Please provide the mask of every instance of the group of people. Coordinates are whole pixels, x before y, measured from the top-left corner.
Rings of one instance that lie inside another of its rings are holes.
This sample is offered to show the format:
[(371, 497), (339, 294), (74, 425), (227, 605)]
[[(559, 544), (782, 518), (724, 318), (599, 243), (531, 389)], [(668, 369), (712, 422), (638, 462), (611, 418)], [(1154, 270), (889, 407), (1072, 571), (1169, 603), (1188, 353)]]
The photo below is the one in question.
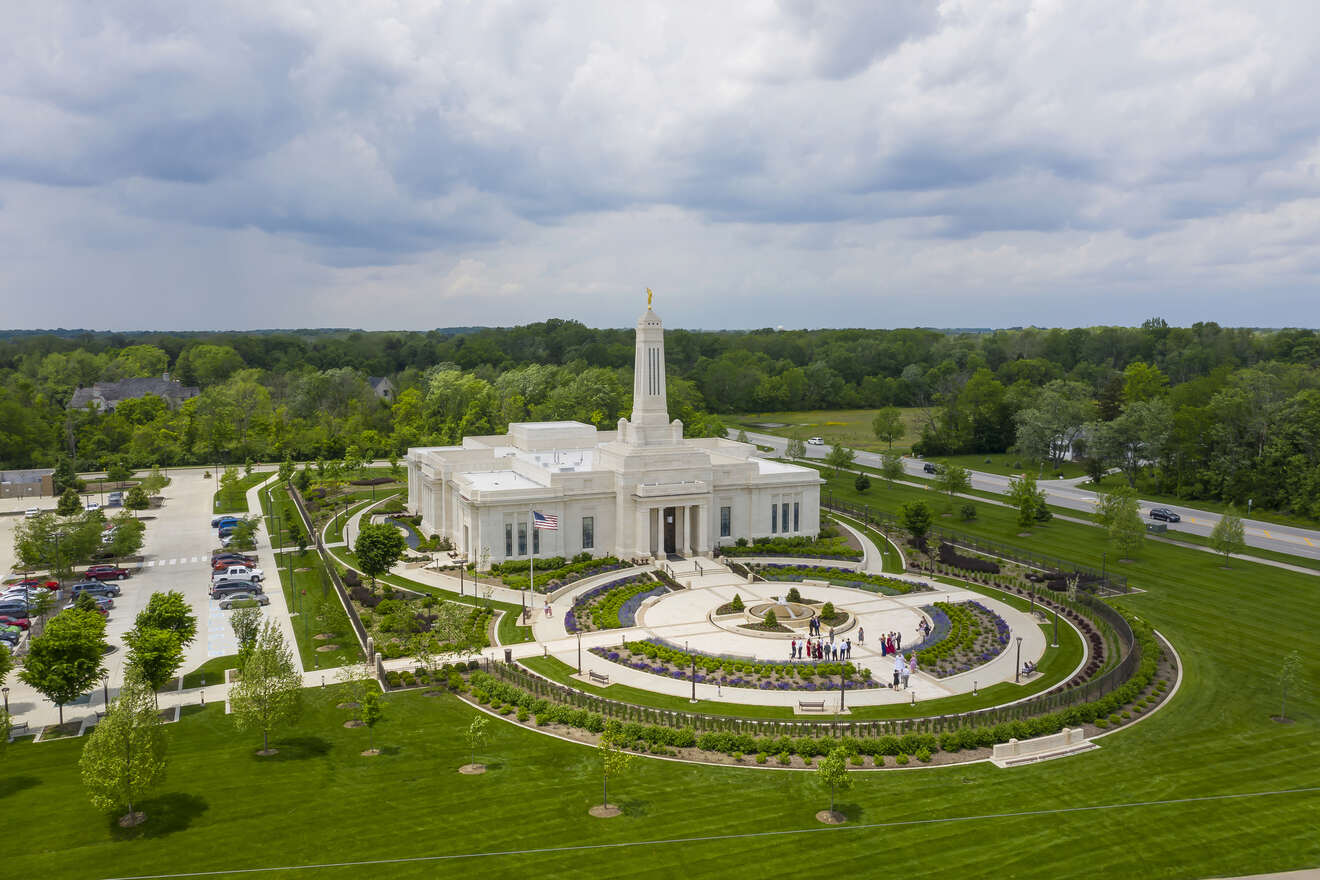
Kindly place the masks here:
[(790, 645), (790, 659), (808, 659), (830, 661), (849, 660), (851, 655), (852, 639), (846, 639), (838, 644), (833, 644), (833, 633), (829, 642), (819, 638), (815, 638), (803, 640), (793, 640)]
[(882, 656), (888, 656), (892, 654), (901, 653), (902, 634), (898, 632), (891, 632), (884, 635), (881, 642)]
[(917, 661), (916, 652), (912, 652), (910, 657), (906, 657), (900, 652), (895, 654), (892, 688), (897, 689), (907, 689), (910, 677), (917, 672)]

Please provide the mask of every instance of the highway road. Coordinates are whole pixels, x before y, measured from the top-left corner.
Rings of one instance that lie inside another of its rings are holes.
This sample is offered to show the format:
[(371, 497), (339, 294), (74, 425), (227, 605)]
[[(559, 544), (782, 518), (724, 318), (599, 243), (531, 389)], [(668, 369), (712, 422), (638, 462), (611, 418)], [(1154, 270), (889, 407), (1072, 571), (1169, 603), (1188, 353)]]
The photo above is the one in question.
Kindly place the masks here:
[[(1320, 558), (1320, 531), (1280, 525), (1252, 519), (1243, 519), (1245, 539), (1248, 546), (1312, 558)], [(1097, 503), (1097, 493), (1080, 485), (1087, 477), (1064, 480), (1039, 480), (1038, 487), (1045, 491), (1049, 503), (1058, 507), (1087, 512), (1093, 511)], [(1180, 532), (1208, 536), (1220, 518), (1219, 514), (1181, 505), (1157, 503), (1142, 499), (1139, 503), (1144, 518), (1152, 507), (1164, 507), (1180, 515), (1181, 522), (1168, 524), (1169, 533)], [(1011, 477), (971, 470), (972, 489), (1006, 495)], [(787, 439), (773, 435), (747, 432), (748, 439), (760, 445), (771, 446), (780, 456), (786, 451)], [(881, 462), (880, 454), (857, 450), (855, 460), (858, 465), (879, 469)], [(911, 476), (929, 478), (923, 471), (924, 460), (904, 456), (903, 461), (905, 471)], [(809, 459), (823, 459), (832, 447), (828, 445), (810, 446), (805, 448)], [(729, 431), (730, 437), (736, 437), (737, 431)]]

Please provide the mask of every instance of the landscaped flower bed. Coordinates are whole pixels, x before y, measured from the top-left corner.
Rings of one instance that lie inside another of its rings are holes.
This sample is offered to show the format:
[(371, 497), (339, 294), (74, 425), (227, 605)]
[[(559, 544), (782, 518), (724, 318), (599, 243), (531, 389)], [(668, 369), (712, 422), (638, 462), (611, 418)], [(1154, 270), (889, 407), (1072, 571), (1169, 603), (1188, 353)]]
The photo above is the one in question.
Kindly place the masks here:
[[(624, 562), (612, 556), (596, 558), (585, 552), (567, 560), (562, 557), (550, 557), (536, 560), (535, 591), (539, 593), (551, 592), (579, 580), (608, 572), (630, 567), (630, 563)], [(529, 559), (517, 559), (491, 565), (489, 573), (493, 577), (497, 577), (510, 589), (529, 589), (531, 578)]]
[(817, 663), (804, 661), (775, 663), (725, 658), (694, 652), (690, 653), (648, 640), (628, 642), (617, 648), (592, 648), (590, 652), (610, 662), (619, 663), (633, 669), (678, 680), (691, 681), (694, 659), (697, 683), (719, 683), (724, 686), (753, 688), (767, 690), (799, 690), (812, 691), (837, 689), (840, 674), (846, 675), (848, 689), (877, 687), (869, 669), (860, 668), (849, 662), (825, 662)]
[(800, 581), (804, 579), (826, 580), (836, 585), (856, 588), (887, 595), (898, 595), (932, 590), (929, 585), (841, 568), (787, 563), (771, 563), (752, 567), (755, 573), (767, 580), (780, 581)]
[(854, 546), (832, 526), (825, 526), (817, 537), (762, 537), (753, 539), (750, 543), (741, 538), (733, 545), (719, 548), (722, 554), (729, 557), (750, 556), (797, 556), (815, 558), (857, 560), (864, 555), (861, 549)]
[(635, 612), (646, 597), (667, 592), (669, 588), (652, 578), (649, 574), (644, 573), (623, 578), (600, 585), (577, 597), (572, 608), (565, 615), (565, 628), (570, 633), (620, 628), (635, 625)]
[(961, 603), (936, 602), (934, 606), (947, 616), (951, 628), (947, 637), (932, 645), (918, 651), (918, 661), (923, 671), (941, 678), (965, 672), (991, 661), (1005, 650), (1009, 641), (1009, 627), (1001, 617), (979, 602), (972, 601)]

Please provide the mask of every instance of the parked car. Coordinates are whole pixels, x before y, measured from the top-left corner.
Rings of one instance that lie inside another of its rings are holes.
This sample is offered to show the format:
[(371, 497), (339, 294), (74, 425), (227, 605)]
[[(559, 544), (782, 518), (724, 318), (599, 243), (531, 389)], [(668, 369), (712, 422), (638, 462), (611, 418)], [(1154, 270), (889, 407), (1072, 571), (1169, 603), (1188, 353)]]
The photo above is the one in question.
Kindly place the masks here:
[(7, 589), (2, 593), (0, 593), (0, 601), (18, 601), (33, 602), (37, 601), (39, 597), (46, 594), (46, 591), (39, 587), (15, 587)]
[[(93, 597), (97, 600), (95, 610), (103, 616), (108, 616), (110, 610), (113, 606), (113, 600), (103, 597)], [(76, 607), (76, 601), (70, 601), (64, 608), (64, 610), (74, 610)]]
[(17, 644), (20, 638), (20, 634), (12, 631), (0, 632), (0, 642), (3, 642), (12, 649), (17, 646)]
[(223, 540), (233, 535), (237, 528), (236, 524), (222, 525), (218, 530), (218, 537)]
[(807, 445), (824, 446), (824, 441), (822, 437), (812, 437), (807, 440)]
[(242, 580), (253, 582), (263, 580), (264, 572), (260, 569), (242, 565), (230, 565), (222, 570), (216, 570), (213, 574), (213, 583), (223, 580)]
[(89, 579), (101, 580), (124, 579), (129, 576), (129, 571), (123, 568), (113, 565), (104, 564), (91, 566), (87, 569), (84, 576)]
[(55, 580), (42, 580), (34, 578), (28, 578), (9, 585), (12, 587), (20, 587), (43, 588), (54, 591), (59, 589), (59, 582)]
[(232, 560), (231, 564), (254, 564), (258, 561), (256, 555), (247, 555), (239, 553), (236, 551), (216, 550), (212, 552), (212, 561), (215, 563), (223, 559), (228, 559)]
[(113, 527), (102, 532), (101, 543), (105, 545), (111, 544), (114, 540), (117, 529)]
[(236, 524), (239, 520), (238, 516), (230, 515), (221, 515), (211, 519), (211, 527), (216, 528), (220, 528), (229, 525)]
[(1180, 515), (1170, 509), (1161, 507), (1162, 508), (1152, 508), (1149, 512), (1149, 517), (1154, 520), (1158, 520), (1171, 523), (1175, 523), (1180, 522)]
[(95, 501), (88, 501), (85, 505), (85, 511), (89, 512), (93, 512), (101, 509), (101, 505)]
[(211, 599), (221, 599), (237, 594), (264, 594), (260, 586), (249, 581), (233, 580), (228, 580), (213, 584), (210, 593)]
[(116, 597), (122, 594), (119, 585), (93, 580), (74, 583), (71, 589), (71, 594), (75, 597), (84, 592), (99, 596), (107, 596)]
[(25, 510), (24, 514), (25, 518), (34, 518), (40, 514), (40, 509), (36, 507), (30, 507)]
[(114, 507), (122, 506), (123, 500), (123, 493), (119, 491), (108, 493), (107, 498), (107, 506)]
[(939, 474), (939, 466), (930, 462), (926, 462), (923, 466), (923, 471), (928, 474)]
[(0, 624), (4, 624), (10, 626), (16, 626), (23, 630), (30, 629), (30, 619), (25, 617), (16, 617), (4, 615), (0, 615)]
[(5, 598), (0, 600), (0, 616), (13, 617), (26, 617), (30, 618), (32, 616), (30, 606), (26, 600), (19, 598)]
[(261, 606), (265, 606), (269, 605), (269, 597), (264, 594), (256, 594), (249, 592), (235, 592), (228, 595), (220, 601), (219, 606), (221, 610), (230, 610), (240, 603), (249, 602), (255, 602)]

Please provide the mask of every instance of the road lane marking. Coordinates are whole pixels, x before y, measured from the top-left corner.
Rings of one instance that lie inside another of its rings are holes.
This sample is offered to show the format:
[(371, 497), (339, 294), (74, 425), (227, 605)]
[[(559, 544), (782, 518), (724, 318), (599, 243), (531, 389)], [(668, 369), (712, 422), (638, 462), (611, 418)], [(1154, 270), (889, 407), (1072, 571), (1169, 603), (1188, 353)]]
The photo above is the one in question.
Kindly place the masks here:
[(1269, 531), (1267, 530), (1262, 530), (1264, 535), (1268, 538), (1272, 537)]

